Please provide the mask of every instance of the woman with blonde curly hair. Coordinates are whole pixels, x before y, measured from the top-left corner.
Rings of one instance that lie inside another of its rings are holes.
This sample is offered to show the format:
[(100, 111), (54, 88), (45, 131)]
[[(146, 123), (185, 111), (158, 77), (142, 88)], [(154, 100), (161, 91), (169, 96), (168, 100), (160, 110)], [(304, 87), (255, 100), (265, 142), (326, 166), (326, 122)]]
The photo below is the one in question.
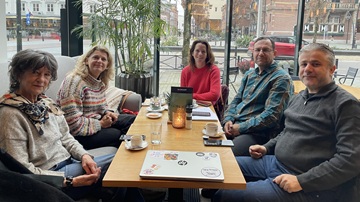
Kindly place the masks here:
[(113, 58), (107, 48), (99, 46), (95, 46), (79, 59), (75, 68), (64, 80), (57, 95), (57, 102), (65, 113), (66, 120), (70, 128), (71, 134), (83, 145), (85, 149), (91, 149), (106, 146), (112, 146), (119, 147), (120, 143), (119, 138), (121, 134), (125, 134), (135, 119), (135, 115), (125, 114), (118, 114), (107, 109), (107, 103), (105, 94), (109, 81), (114, 77)]

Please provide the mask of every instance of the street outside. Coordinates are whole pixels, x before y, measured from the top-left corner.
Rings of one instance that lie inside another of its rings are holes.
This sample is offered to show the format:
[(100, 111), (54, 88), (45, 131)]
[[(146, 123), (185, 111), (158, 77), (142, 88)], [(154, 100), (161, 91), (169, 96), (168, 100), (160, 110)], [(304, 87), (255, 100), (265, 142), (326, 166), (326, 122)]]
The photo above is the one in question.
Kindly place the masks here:
[[(169, 65), (164, 65), (165, 63), (160, 63), (160, 86), (159, 91), (160, 95), (164, 92), (169, 92), (172, 86), (176, 86), (180, 85), (180, 80), (181, 68), (176, 67), (175, 63), (181, 63), (180, 59), (176, 57), (171, 57), (173, 58), (167, 59), (166, 64), (171, 64)], [(29, 42), (27, 39), (23, 39), (22, 45), (22, 49), (38, 49), (52, 53), (54, 55), (61, 55), (61, 43), (59, 40), (51, 39), (46, 39), (43, 41), (40, 39), (29, 39)], [(360, 68), (359, 62), (360, 60), (360, 56), (341, 55), (336, 57), (339, 61), (338, 66), (338, 74), (346, 74), (348, 67)], [(7, 43), (7, 55), (9, 60), (17, 51), (17, 47), (16, 40), (10, 39)], [(329, 46), (344, 49), (351, 48), (351, 44), (347, 44), (339, 42), (329, 41), (318, 41), (328, 44)], [(217, 61), (220, 61), (218, 67), (223, 68), (222, 66), (224, 58), (224, 51), (220, 52), (214, 52)], [(360, 71), (357, 75), (353, 85), (355, 87), (360, 87)], [(236, 89), (238, 88), (241, 80), (242, 75), (240, 72), (239, 75), (236, 79), (234, 85)], [(91, 41), (87, 40), (84, 40), (84, 52), (90, 49), (90, 45)], [(230, 91), (229, 100), (232, 100), (236, 93), (230, 85)], [(224, 46), (225, 42), (209, 42), (213, 47), (216, 45), (220, 45)], [(160, 53), (160, 61), (162, 61), (162, 54), (164, 59), (166, 54), (167, 53)], [(242, 57), (247, 57), (246, 53), (237, 53)], [(181, 53), (174, 53), (173, 51), (172, 55), (181, 55)], [(350, 80), (345, 84), (350, 85)], [(230, 78), (231, 81), (234, 78)]]

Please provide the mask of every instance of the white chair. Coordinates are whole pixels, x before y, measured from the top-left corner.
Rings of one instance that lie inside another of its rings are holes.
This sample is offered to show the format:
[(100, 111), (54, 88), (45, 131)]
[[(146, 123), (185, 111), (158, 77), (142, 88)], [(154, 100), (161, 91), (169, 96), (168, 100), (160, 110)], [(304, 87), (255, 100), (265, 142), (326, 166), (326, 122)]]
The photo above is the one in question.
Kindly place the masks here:
[[(56, 100), (56, 96), (59, 89), (63, 80), (68, 73), (74, 69), (76, 63), (76, 59), (71, 57), (65, 56), (55, 56), (56, 59), (58, 63), (58, 79), (55, 81), (53, 81), (49, 88), (46, 92), (46, 95)], [(114, 87), (110, 86), (107, 92), (106, 92), (108, 103), (111, 104), (110, 108), (114, 110), (116, 110), (119, 105), (122, 98), (126, 93), (127, 91)], [(122, 107), (124, 109), (128, 109), (132, 111), (137, 112), (139, 111), (142, 103), (142, 100), (141, 95), (134, 92), (132, 92), (127, 98), (124, 103)]]
[(4, 73), (1, 73), (0, 76), (0, 87), (1, 85), (0, 92), (0, 96), (7, 92), (9, 89), (9, 83), (8, 68), (9, 62), (0, 62), (0, 71)]
[[(63, 80), (68, 73), (75, 67), (76, 61), (74, 58), (66, 56), (55, 56), (58, 63), (58, 71), (57, 73), (58, 77), (56, 81), (52, 81), (50, 85), (48, 90), (46, 90), (45, 94), (54, 100), (56, 100), (56, 96), (59, 89)], [(133, 92), (127, 97), (122, 107), (130, 110), (135, 112), (139, 112), (142, 102), (141, 95)], [(9, 89), (9, 82), (10, 82), (8, 74), (8, 68), (9, 62), (0, 62), (0, 69), (3, 73), (0, 76), (0, 96), (7, 92)], [(107, 98), (112, 105), (111, 108), (116, 109), (115, 104), (119, 105), (122, 97), (119, 93), (121, 94), (127, 92), (121, 89), (114, 87), (110, 87), (107, 93)]]
[(58, 64), (58, 68), (57, 75), (58, 77), (56, 81), (52, 81), (50, 85), (48, 90), (45, 93), (46, 95), (54, 100), (56, 100), (56, 96), (59, 89), (63, 80), (68, 73), (75, 68), (76, 60), (70, 57), (66, 56), (55, 56), (56, 59)]

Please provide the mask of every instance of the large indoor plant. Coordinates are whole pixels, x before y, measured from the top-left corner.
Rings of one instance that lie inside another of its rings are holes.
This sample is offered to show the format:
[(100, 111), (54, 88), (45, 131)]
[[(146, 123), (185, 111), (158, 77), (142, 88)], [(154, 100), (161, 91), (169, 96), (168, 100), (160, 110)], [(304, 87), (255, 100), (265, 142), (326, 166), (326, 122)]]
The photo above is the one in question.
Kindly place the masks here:
[(85, 36), (92, 37), (94, 44), (98, 44), (107, 45), (114, 48), (115, 63), (116, 71), (116, 86), (120, 88), (134, 91), (141, 94), (143, 99), (151, 93), (152, 81), (149, 67), (153, 67), (152, 59), (154, 48), (158, 48), (153, 43), (154, 37), (159, 37), (164, 34), (165, 22), (160, 19), (158, 0), (93, 0), (86, 3), (90, 5), (83, 5), (85, 11), (87, 6), (91, 6), (92, 12), (88, 14), (84, 13), (84, 19), (89, 20), (82, 27), (78, 27), (76, 31)]

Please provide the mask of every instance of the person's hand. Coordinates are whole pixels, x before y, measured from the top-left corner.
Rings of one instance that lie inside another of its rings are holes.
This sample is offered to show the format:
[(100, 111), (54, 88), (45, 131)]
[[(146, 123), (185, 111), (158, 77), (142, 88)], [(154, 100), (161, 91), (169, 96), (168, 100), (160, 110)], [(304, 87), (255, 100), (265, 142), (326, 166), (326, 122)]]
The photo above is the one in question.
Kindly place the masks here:
[(112, 118), (110, 117), (112, 116), (105, 115), (101, 118), (100, 123), (101, 127), (103, 128), (107, 128), (111, 127), (111, 126), (113, 122)]
[(111, 117), (112, 121), (112, 125), (113, 124), (117, 121), (119, 114), (109, 111), (105, 114), (110, 117)]
[(97, 172), (98, 168), (96, 163), (92, 158), (90, 155), (86, 154), (85, 153), (82, 157), (81, 161), (82, 167), (85, 170), (86, 174), (93, 174)]
[(231, 132), (230, 132), (232, 128), (233, 124), (231, 121), (229, 121), (225, 123), (224, 127), (224, 131), (226, 135), (231, 135)]
[(240, 135), (239, 128), (240, 130), (240, 124), (233, 124), (231, 129), (231, 133), (233, 136), (237, 136)]
[(249, 148), (249, 152), (251, 157), (254, 158), (260, 158), (265, 155), (266, 155), (267, 151), (267, 150), (264, 146), (260, 145), (251, 145)]
[(284, 174), (280, 175), (275, 178), (274, 178), (273, 182), (277, 184), (285, 191), (289, 193), (297, 192), (302, 190), (302, 188), (296, 176), (294, 175), (287, 174)]
[(73, 178), (73, 183), (72, 181), (73, 187), (89, 186), (95, 183), (99, 180), (101, 171), (100, 168), (97, 168), (96, 172), (92, 174), (87, 174), (78, 176)]
[(239, 124), (234, 124), (230, 121), (229, 121), (225, 123), (224, 128), (225, 131), (224, 131), (227, 137), (234, 137), (240, 135), (240, 134), (239, 130), (240, 126)]

